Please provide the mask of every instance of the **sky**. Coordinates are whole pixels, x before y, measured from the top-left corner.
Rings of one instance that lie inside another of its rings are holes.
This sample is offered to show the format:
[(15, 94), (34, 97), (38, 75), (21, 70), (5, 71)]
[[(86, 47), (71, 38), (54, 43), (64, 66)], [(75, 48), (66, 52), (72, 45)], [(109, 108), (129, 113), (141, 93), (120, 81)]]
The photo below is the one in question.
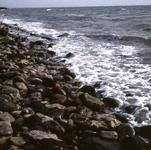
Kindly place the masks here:
[(151, 5), (151, 0), (0, 0), (0, 6), (11, 8), (19, 8), (36, 7), (71, 7), (94, 6), (114, 6), (136, 5)]

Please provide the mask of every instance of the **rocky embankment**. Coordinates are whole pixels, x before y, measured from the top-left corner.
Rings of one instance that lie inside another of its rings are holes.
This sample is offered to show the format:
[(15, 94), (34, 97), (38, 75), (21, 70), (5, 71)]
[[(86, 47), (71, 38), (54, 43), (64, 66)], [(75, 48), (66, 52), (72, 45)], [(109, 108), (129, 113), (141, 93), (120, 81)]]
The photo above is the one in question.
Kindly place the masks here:
[[(46, 48), (37, 48), (37, 46), (46, 47), (42, 41), (34, 41), (27, 45), (23, 43), (29, 39), (18, 35), (11, 35), (6, 27), (1, 27), (0, 30), (0, 149), (5, 150), (75, 150), (151, 150), (151, 145), (148, 140), (151, 140), (151, 127), (147, 126), (138, 128), (133, 128), (124, 117), (111, 111), (111, 109), (119, 106), (120, 102), (113, 98), (104, 98), (96, 93), (94, 88), (86, 85), (80, 88), (81, 83), (75, 80), (75, 75), (58, 59), (54, 58), (55, 52), (50, 51)], [(142, 138), (149, 139), (146, 141)]]

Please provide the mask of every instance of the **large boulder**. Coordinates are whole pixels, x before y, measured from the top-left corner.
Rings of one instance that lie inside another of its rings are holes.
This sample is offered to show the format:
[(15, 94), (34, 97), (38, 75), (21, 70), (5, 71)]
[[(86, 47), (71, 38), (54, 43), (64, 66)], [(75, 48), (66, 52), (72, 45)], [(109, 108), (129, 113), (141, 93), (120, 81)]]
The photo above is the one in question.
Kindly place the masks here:
[(94, 97), (90, 95), (87, 93), (82, 93), (79, 97), (86, 106), (95, 110), (100, 110), (100, 111), (105, 109), (105, 104), (101, 101), (102, 100), (96, 97)]

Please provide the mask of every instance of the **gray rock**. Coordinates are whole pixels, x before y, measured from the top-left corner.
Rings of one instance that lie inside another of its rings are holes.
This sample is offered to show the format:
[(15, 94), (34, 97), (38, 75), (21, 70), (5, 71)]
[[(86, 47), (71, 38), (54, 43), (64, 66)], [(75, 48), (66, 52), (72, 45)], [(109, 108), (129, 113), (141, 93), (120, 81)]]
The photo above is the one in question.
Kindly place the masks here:
[(118, 139), (118, 134), (114, 131), (101, 131), (100, 133), (100, 137), (108, 139), (113, 139), (114, 140)]
[(10, 139), (9, 137), (9, 142), (13, 145), (17, 146), (21, 146), (25, 144), (26, 144), (26, 140), (22, 137), (11, 137)]
[(49, 112), (49, 116), (55, 119), (61, 119), (62, 118), (64, 114), (64, 110), (62, 109), (54, 109), (56, 110), (52, 110)]
[(55, 134), (48, 133), (41, 131), (37, 130), (33, 130), (31, 131), (22, 133), (30, 140), (36, 140), (49, 139), (58, 139), (57, 135)]
[(22, 90), (27, 90), (28, 89), (26, 85), (22, 82), (15, 82), (14, 85), (17, 89)]
[(16, 98), (20, 97), (20, 95), (19, 90), (13, 87), (9, 86), (4, 86), (2, 90), (3, 95), (4, 94), (7, 94), (11, 96), (12, 98)]
[(92, 110), (84, 106), (78, 106), (76, 112), (81, 115), (88, 116), (92, 114), (93, 113)]
[(65, 112), (69, 113), (73, 113), (76, 109), (76, 107), (75, 106), (72, 106), (65, 108)]
[(6, 112), (4, 112), (0, 114), (0, 121), (4, 121), (13, 122), (15, 121), (14, 117), (10, 114)]
[(88, 150), (93, 150), (91, 149), (98, 150), (119, 150), (120, 148), (120, 144), (119, 146), (118, 142), (114, 142), (110, 141), (112, 142), (108, 141), (100, 140), (99, 138), (93, 137), (88, 137), (85, 141), (85, 146), (86, 144), (85, 149)]
[(30, 96), (33, 98), (38, 99), (42, 99), (42, 94), (39, 92), (34, 92), (33, 94), (32, 92)]
[(101, 101), (102, 100), (96, 97), (91, 96), (87, 93), (82, 93), (79, 97), (86, 106), (96, 110), (101, 110), (105, 109), (105, 104)]
[(57, 109), (65, 109), (65, 106), (64, 106), (60, 104), (55, 103), (57, 104), (51, 104), (47, 103), (47, 104), (44, 105), (50, 110)]
[(6, 121), (0, 121), (0, 136), (2, 136), (11, 135), (13, 132), (12, 126), (11, 126), (10, 122)]
[(139, 122), (137, 123), (142, 123), (144, 121), (148, 120), (147, 116), (146, 115), (149, 111), (147, 109), (143, 109), (139, 111), (135, 114), (135, 121)]
[(106, 105), (107, 106), (114, 108), (119, 106), (121, 103), (118, 99), (110, 97), (107, 97), (103, 98), (103, 101)]
[(16, 105), (14, 103), (10, 102), (6, 102), (4, 103), (3, 104), (3, 110), (9, 112), (15, 111), (16, 109)]
[(84, 123), (77, 125), (86, 130), (97, 130), (104, 129), (108, 129), (108, 128), (105, 122), (103, 121), (89, 120), (91, 121), (82, 122)]
[(127, 123), (125, 124), (123, 124), (118, 127), (117, 132), (119, 136), (120, 137), (126, 135), (130, 136), (134, 136), (135, 135), (135, 131), (131, 125)]

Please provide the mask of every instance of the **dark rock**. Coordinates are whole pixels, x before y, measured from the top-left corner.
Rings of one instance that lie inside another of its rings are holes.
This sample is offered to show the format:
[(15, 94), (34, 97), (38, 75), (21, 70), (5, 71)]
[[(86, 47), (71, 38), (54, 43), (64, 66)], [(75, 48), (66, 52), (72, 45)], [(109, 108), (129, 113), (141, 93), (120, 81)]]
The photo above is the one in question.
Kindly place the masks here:
[(83, 92), (88, 93), (88, 94), (93, 95), (95, 94), (95, 89), (93, 87), (85, 85), (86, 86), (84, 86), (80, 89), (82, 93)]
[(78, 136), (74, 133), (68, 133), (70, 134), (66, 134), (64, 138), (65, 142), (70, 145), (74, 145), (72, 144), (77, 145), (79, 142)]
[(57, 109), (53, 110), (49, 112), (49, 116), (55, 119), (59, 119), (57, 118), (61, 119), (62, 118), (64, 114), (64, 110), (62, 109)]
[(143, 141), (140, 137), (134, 136), (130, 137), (128, 137), (124, 139), (121, 143), (122, 147), (122, 150), (141, 150), (146, 148), (147, 147), (147, 143)]
[(125, 109), (127, 112), (131, 114), (133, 111), (134, 113), (134, 110), (139, 106), (134, 105), (130, 105), (130, 106), (125, 107)]
[(14, 88), (15, 87), (20, 90), (28, 90), (27, 86), (22, 82), (15, 82), (14, 84)]
[(32, 101), (31, 104), (32, 108), (36, 111), (34, 112), (39, 112), (46, 115), (50, 112), (49, 111), (46, 106), (42, 103), (38, 101)]
[(8, 29), (4, 28), (0, 28), (0, 35), (2, 36), (6, 36), (8, 33), (9, 32)]
[(6, 121), (0, 121), (0, 136), (2, 136), (11, 135), (13, 132), (12, 126), (11, 126), (10, 122)]
[(43, 83), (42, 84), (47, 87), (51, 87), (55, 86), (55, 82), (56, 83), (52, 78), (48, 77), (43, 77), (42, 79)]
[(32, 115), (32, 116), (25, 118), (24, 117), (24, 122), (26, 126), (30, 127), (34, 127), (36, 125), (41, 125), (42, 123), (42, 121), (40, 117), (36, 115)]
[(95, 136), (97, 133), (96, 131), (86, 130), (82, 130), (82, 131), (80, 135), (84, 138)]
[(57, 86), (53, 87), (52, 91), (53, 91), (54, 94), (57, 94), (66, 95), (66, 92), (62, 89), (59, 87), (55, 87)]
[(93, 113), (92, 110), (84, 106), (78, 106), (76, 112), (81, 115), (88, 116), (92, 114)]
[(55, 139), (51, 138), (49, 139), (43, 139), (39, 142), (42, 144), (42, 149), (50, 150), (55, 149), (59, 149), (64, 147), (65, 146), (65, 142), (59, 139)]
[(4, 112), (0, 114), (0, 121), (3, 121), (14, 122), (15, 120), (13, 116), (7, 112)]
[(17, 73), (9, 72), (4, 72), (6, 73), (1, 73), (0, 78), (3, 80), (7, 80), (12, 78), (17, 75), (15, 74)]
[(136, 135), (138, 135), (148, 139), (151, 140), (151, 133), (150, 135), (151, 131), (151, 126), (141, 126), (143, 127), (139, 127), (135, 128), (136, 131)]
[(56, 52), (49, 50), (46, 52), (52, 56), (53, 56), (57, 53)]
[(35, 125), (32, 129), (33, 130), (37, 130), (45, 132), (45, 128), (44, 130), (43, 126), (39, 125)]
[(114, 108), (119, 106), (121, 103), (118, 99), (110, 97), (107, 97), (103, 98), (103, 101), (106, 105), (107, 106)]
[(34, 92), (29, 95), (34, 99), (42, 100), (40, 99), (42, 99), (42, 95), (41, 92)]
[(24, 146), (22, 145), (26, 144), (26, 140), (22, 137), (11, 137), (10, 139), (9, 137), (9, 142), (14, 145), (17, 146)]
[(60, 70), (60, 74), (64, 76), (64, 75), (68, 75), (72, 77), (73, 78), (75, 78), (77, 76), (68, 69), (66, 68), (61, 68)]
[(23, 77), (19, 76), (15, 76), (13, 79), (13, 82), (22, 82), (26, 84), (26, 82)]
[(65, 56), (68, 58), (74, 57), (74, 54), (73, 53), (69, 53)]
[(53, 103), (57, 103), (61, 104), (65, 103), (67, 99), (66, 96), (65, 96), (61, 94), (55, 94), (53, 98)]
[(142, 123), (142, 122), (147, 120), (148, 119), (146, 115), (148, 112), (148, 110), (147, 109), (143, 109), (139, 111), (135, 114), (135, 121), (139, 122), (137, 123)]
[(127, 123), (126, 124), (122, 124), (118, 127), (117, 132), (119, 136), (120, 137), (125, 135), (134, 136), (135, 135), (135, 131), (131, 125)]
[(79, 97), (86, 106), (96, 110), (100, 110), (100, 111), (104, 109), (105, 108), (105, 104), (101, 101), (101, 99), (91, 96), (87, 93), (82, 93)]
[(147, 146), (146, 150), (151, 150), (151, 141)]
[(128, 117), (118, 113), (113, 114), (115, 115), (115, 117), (123, 123), (128, 123), (129, 122), (127, 118)]
[(93, 150), (91, 149), (98, 150), (119, 150), (120, 149), (120, 145), (116, 142), (100, 140), (99, 138), (93, 137), (88, 137), (85, 141), (85, 149), (88, 150)]
[(74, 114), (76, 113), (72, 114), (68, 117), (72, 119), (73, 119), (76, 124), (81, 124), (88, 120), (88, 117), (79, 115), (80, 114)]
[(34, 85), (41, 85), (42, 84), (42, 80), (38, 78), (32, 78), (30, 81), (31, 84)]
[(45, 44), (41, 41), (37, 41), (33, 42), (31, 40), (30, 45), (30, 47), (32, 47), (36, 45), (42, 45)]
[(15, 111), (16, 109), (16, 105), (14, 103), (10, 102), (6, 102), (4, 103), (3, 104), (3, 110), (9, 112)]
[(64, 33), (58, 36), (59, 37), (66, 37), (70, 34), (66, 33)]

